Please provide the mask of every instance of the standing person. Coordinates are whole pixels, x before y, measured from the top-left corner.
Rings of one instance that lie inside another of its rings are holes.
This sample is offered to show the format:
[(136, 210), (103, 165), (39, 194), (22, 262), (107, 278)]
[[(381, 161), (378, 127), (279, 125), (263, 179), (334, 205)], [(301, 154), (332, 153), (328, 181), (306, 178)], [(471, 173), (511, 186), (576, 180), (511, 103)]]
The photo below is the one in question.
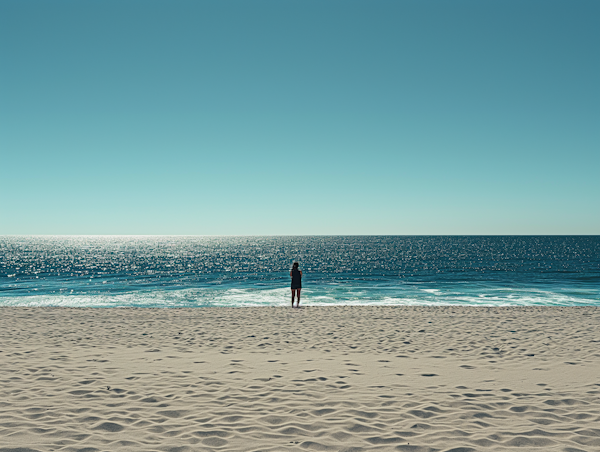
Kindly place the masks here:
[(296, 295), (297, 297), (297, 307), (299, 307), (300, 299), (301, 285), (302, 271), (299, 270), (299, 266), (298, 262), (294, 262), (293, 265), (291, 272), (290, 270), (290, 275), (292, 279), (291, 285), (292, 297), (292, 309), (294, 306), (294, 301)]

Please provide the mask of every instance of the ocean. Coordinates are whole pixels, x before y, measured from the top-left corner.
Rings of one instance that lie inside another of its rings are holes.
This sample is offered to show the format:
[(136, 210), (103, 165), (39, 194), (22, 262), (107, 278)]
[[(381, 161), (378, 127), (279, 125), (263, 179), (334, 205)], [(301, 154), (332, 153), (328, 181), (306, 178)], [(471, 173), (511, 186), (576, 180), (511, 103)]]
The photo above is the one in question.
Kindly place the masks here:
[(141, 307), (212, 307), (285, 306), (290, 304), (290, 267), (297, 260), (303, 273), (302, 305), (390, 305), (559, 306), (600, 305), (600, 236), (250, 236), (246, 237), (184, 236), (0, 236), (0, 306)]

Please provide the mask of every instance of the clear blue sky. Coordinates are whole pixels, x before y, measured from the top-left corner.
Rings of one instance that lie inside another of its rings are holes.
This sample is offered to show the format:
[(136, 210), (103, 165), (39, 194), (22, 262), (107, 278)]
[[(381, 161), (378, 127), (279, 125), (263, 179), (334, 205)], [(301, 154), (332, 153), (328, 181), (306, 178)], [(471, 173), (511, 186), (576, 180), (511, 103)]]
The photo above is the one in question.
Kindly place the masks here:
[(110, 0), (1, 0), (0, 5), (0, 234), (600, 234), (600, 1), (454, 0), (317, 0), (114, 1)]

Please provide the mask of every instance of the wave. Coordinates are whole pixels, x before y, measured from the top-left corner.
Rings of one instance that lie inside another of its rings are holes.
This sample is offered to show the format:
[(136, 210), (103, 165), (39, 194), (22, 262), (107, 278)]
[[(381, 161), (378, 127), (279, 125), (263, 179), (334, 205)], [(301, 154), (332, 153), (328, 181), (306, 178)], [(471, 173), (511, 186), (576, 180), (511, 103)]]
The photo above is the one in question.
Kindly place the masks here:
[[(367, 287), (349, 287), (341, 285), (328, 285), (302, 289), (302, 304), (306, 306), (332, 306), (337, 305), (356, 306), (363, 305), (400, 306), (426, 306), (449, 305), (484, 306), (567, 306), (600, 305), (600, 296), (598, 291), (585, 289), (544, 290), (536, 288), (483, 287), (455, 288), (434, 288), (418, 286), (400, 289), (387, 289)], [(117, 293), (75, 294), (46, 294), (23, 296), (13, 296), (7, 295), (0, 298), (0, 306), (48, 307), (54, 306), (71, 307), (147, 307), (170, 308), (193, 307), (229, 307), (288, 306), (290, 302), (290, 291), (286, 288), (187, 288), (183, 289), (158, 289)]]

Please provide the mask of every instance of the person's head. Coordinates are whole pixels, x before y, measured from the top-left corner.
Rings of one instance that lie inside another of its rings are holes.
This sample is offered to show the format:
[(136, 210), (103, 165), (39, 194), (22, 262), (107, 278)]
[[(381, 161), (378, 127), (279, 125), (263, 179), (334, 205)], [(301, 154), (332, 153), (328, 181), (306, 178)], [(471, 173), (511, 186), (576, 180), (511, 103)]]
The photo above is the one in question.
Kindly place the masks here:
[(299, 265), (299, 264), (298, 262), (294, 262), (293, 265), (293, 269), (298, 269)]

